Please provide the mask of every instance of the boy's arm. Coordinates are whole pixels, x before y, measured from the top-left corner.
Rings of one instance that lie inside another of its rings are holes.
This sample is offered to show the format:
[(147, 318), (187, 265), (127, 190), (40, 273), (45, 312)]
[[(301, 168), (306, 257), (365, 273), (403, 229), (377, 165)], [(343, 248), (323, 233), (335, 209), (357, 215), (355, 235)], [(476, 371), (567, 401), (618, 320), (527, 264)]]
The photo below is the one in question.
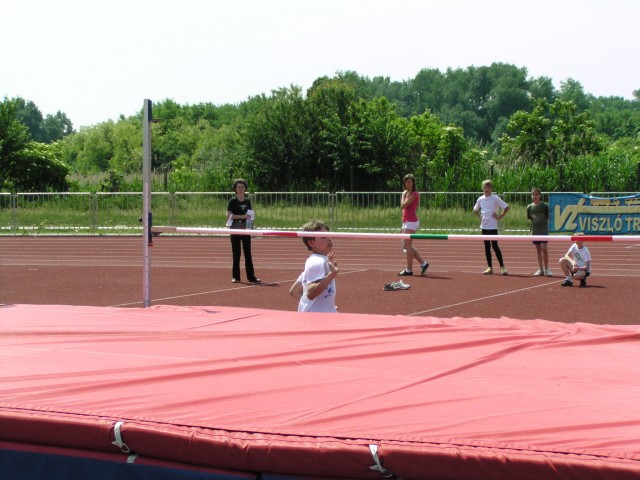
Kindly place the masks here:
[(473, 209), (473, 213), (477, 216), (480, 217), (481, 215), (480, 211), (481, 209), (479, 201), (477, 201), (474, 205)]
[(310, 283), (307, 284), (307, 297), (312, 300), (319, 296), (328, 286), (337, 274), (337, 272), (334, 274), (330, 273), (320, 280), (316, 282)]
[(289, 292), (290, 296), (298, 300), (302, 297), (303, 293), (303, 287), (299, 280), (296, 280), (291, 286)]
[(591, 262), (590, 260), (585, 262), (585, 266), (583, 267), (578, 267), (578, 265), (576, 264), (574, 264), (573, 272), (581, 271), (585, 271), (586, 272), (590, 270), (590, 266)]
[(495, 219), (500, 220), (506, 216), (506, 215), (510, 209), (511, 208), (507, 205), (504, 209), (500, 215), (496, 215)]
[(330, 271), (321, 279), (315, 282), (311, 282), (307, 284), (307, 297), (312, 300), (320, 295), (328, 286), (331, 282), (337, 275), (339, 271), (337, 262), (333, 262), (333, 256), (334, 255), (330, 254), (328, 263)]
[(573, 263), (574, 262), (573, 257), (572, 250), (570, 247), (569, 250), (564, 254), (563, 258), (568, 260)]

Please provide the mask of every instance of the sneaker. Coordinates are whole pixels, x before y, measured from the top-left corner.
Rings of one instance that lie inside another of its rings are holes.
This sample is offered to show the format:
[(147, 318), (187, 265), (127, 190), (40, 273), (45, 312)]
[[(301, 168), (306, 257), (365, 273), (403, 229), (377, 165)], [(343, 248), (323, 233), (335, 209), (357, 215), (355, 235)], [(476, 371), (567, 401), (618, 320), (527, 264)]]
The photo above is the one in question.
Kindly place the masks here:
[(384, 285), (383, 288), (384, 291), (389, 291), (404, 290), (408, 289), (412, 286), (411, 285), (405, 284), (401, 281), (396, 281), (398, 282), (394, 282), (387, 284)]
[(493, 274), (493, 269), (490, 267), (489, 267), (483, 272), (485, 276), (486, 275), (490, 275)]
[(409, 271), (405, 269), (398, 273), (398, 276), (413, 276), (413, 271)]
[(419, 275), (423, 276), (426, 272), (429, 266), (429, 264), (430, 263), (426, 262), (421, 266), (421, 274)]
[(255, 283), (259, 283), (262, 281), (259, 278), (255, 277), (249, 279), (249, 282)]
[(543, 276), (544, 274), (544, 272), (540, 269), (536, 271), (533, 275), (534, 276)]
[(554, 276), (553, 275), (550, 269), (548, 268), (547, 267), (544, 271), (544, 275), (548, 277)]
[(565, 279), (562, 283), (561, 281), (561, 286), (569, 286), (569, 287), (573, 286), (573, 282), (571, 280)]
[(584, 279), (580, 280), (580, 282), (579, 287), (583, 288), (587, 286), (586, 280)]
[(507, 271), (506, 267), (502, 266), (501, 269), (501, 274), (504, 275), (508, 275), (508, 271)]

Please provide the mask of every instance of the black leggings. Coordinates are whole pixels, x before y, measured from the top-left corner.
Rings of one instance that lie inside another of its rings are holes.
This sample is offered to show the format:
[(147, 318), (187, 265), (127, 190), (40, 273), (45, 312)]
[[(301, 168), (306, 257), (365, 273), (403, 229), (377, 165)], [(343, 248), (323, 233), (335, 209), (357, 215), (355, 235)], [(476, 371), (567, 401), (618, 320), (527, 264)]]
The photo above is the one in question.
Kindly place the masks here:
[[(497, 241), (484, 240), (485, 254), (488, 267), (492, 268), (492, 263), (491, 248), (493, 248), (500, 266), (500, 268), (504, 266), (502, 254)], [(498, 235), (498, 229), (492, 230), (482, 229), (482, 235)]]

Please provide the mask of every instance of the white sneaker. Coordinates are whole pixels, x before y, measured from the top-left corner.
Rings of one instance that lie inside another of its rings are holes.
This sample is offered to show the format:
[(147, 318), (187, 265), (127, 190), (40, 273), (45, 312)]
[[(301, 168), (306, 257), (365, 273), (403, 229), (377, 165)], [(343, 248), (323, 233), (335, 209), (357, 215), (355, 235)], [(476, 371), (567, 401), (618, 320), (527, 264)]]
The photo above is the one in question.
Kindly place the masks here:
[(384, 285), (383, 290), (388, 291), (405, 290), (409, 289), (412, 285), (407, 284), (405, 284), (402, 280), (398, 281), (387, 284)]
[(549, 277), (553, 276), (553, 275), (550, 269), (548, 267), (544, 272), (545, 276)]
[(543, 276), (544, 274), (544, 272), (540, 269), (536, 271), (533, 275), (534, 276)]

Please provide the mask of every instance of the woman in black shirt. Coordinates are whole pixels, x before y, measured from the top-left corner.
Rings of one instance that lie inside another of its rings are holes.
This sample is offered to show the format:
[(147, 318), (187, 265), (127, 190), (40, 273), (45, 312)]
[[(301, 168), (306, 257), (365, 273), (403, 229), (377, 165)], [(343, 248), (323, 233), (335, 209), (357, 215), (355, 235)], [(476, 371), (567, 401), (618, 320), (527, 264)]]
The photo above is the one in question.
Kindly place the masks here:
[[(247, 188), (247, 182), (243, 179), (237, 179), (233, 185), (233, 190), (237, 195), (229, 200), (227, 208), (227, 216), (231, 222), (230, 229), (247, 229), (247, 220), (252, 220), (248, 212), (252, 209), (251, 202), (245, 195)], [(230, 235), (232, 250), (233, 261), (232, 274), (232, 283), (240, 282), (240, 265), (241, 247), (244, 252), (246, 274), (249, 281), (255, 283), (261, 282), (255, 275), (251, 252), (251, 235), (234, 235)]]

